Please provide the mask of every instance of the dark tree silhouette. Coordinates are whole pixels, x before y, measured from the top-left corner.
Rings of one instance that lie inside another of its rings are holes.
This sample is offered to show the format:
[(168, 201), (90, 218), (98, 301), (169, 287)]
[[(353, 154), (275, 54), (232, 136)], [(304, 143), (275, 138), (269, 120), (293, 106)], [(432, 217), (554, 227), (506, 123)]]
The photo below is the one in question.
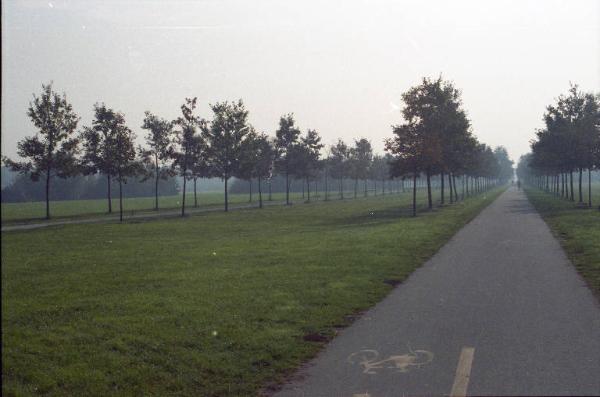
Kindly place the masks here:
[(228, 180), (237, 173), (239, 168), (242, 144), (246, 135), (251, 128), (247, 121), (248, 117), (248, 112), (245, 108), (244, 103), (240, 100), (232, 103), (227, 102), (217, 103), (211, 106), (213, 113), (213, 120), (209, 123), (205, 124), (203, 130), (203, 134), (207, 142), (207, 147), (209, 162), (214, 172), (214, 175), (224, 179), (224, 191), (225, 195), (224, 204), (224, 210), (228, 212)]
[(147, 149), (141, 148), (139, 149), (145, 169), (143, 181), (154, 177), (155, 187), (155, 210), (158, 211), (159, 207), (158, 199), (159, 193), (159, 180), (165, 180), (174, 175), (168, 164), (171, 159), (170, 150), (173, 132), (173, 122), (158, 117), (146, 110), (144, 120), (141, 128), (148, 131), (146, 138)]
[(76, 158), (79, 142), (78, 138), (72, 136), (77, 126), (79, 118), (74, 112), (71, 105), (67, 101), (65, 94), (60, 95), (54, 91), (51, 84), (42, 85), (42, 93), (39, 97), (34, 95), (33, 101), (30, 103), (27, 114), (39, 132), (34, 136), (25, 138), (18, 143), (18, 155), (27, 161), (14, 161), (7, 158), (3, 159), (4, 164), (14, 171), (27, 175), (34, 181), (38, 181), (41, 177), (45, 178), (46, 219), (50, 219), (50, 186), (53, 175), (63, 178), (77, 174), (78, 170)]
[(279, 123), (279, 127), (276, 132), (275, 145), (277, 152), (276, 166), (279, 172), (284, 173), (286, 180), (286, 204), (290, 205), (289, 192), (290, 177), (293, 173), (293, 166), (295, 154), (298, 154), (297, 148), (300, 131), (296, 126), (293, 114), (288, 114), (281, 117)]
[(181, 207), (181, 217), (185, 216), (186, 186), (186, 181), (192, 177), (192, 170), (194, 166), (198, 161), (199, 149), (201, 137), (196, 133), (196, 129), (203, 126), (203, 121), (197, 116), (193, 114), (196, 107), (197, 97), (192, 98), (186, 98), (185, 102), (181, 107), (182, 115), (173, 122), (178, 127), (175, 131), (174, 138), (174, 144), (170, 150), (170, 155), (173, 161), (171, 166), (176, 174), (183, 178), (182, 200)]

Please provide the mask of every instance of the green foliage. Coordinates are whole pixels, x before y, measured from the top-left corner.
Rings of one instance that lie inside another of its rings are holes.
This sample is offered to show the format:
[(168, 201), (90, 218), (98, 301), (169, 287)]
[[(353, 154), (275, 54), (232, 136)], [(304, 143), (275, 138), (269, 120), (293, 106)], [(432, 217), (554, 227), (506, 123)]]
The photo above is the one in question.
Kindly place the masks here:
[(3, 158), (4, 164), (14, 171), (30, 176), (31, 180), (38, 181), (42, 175), (46, 178), (46, 218), (50, 218), (49, 196), (50, 188), (50, 182), (53, 176), (64, 178), (78, 173), (78, 165), (76, 157), (78, 150), (79, 140), (72, 136), (80, 119), (72, 109), (72, 105), (68, 103), (65, 94), (60, 95), (52, 90), (52, 83), (42, 86), (42, 93), (39, 97), (34, 95), (34, 101), (30, 103), (27, 114), (38, 131), (35, 136), (23, 138), (18, 144), (17, 154), (26, 161), (14, 161), (8, 158)]

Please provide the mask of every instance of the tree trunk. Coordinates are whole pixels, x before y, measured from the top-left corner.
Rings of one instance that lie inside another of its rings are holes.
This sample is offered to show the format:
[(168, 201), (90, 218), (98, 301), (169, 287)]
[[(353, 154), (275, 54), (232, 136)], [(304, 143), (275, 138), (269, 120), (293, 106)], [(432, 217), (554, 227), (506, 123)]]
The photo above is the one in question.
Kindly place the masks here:
[(112, 213), (112, 207), (111, 188), (111, 178), (110, 174), (107, 174), (107, 189), (108, 207), (108, 212), (109, 214)]
[(46, 210), (46, 219), (50, 219), (50, 207), (49, 200), (50, 188), (51, 170), (49, 166), (46, 171), (46, 183), (45, 190)]
[(431, 187), (430, 174), (428, 170), (426, 174), (427, 183), (428, 201), (428, 207), (431, 211), (432, 207), (432, 196)]
[(570, 171), (570, 201), (574, 201), (574, 194), (573, 177), (573, 173), (574, 172)]
[(258, 184), (259, 202), (259, 208), (263, 208), (262, 194), (261, 185), (261, 180), (260, 176), (256, 179), (258, 179)]
[(588, 167), (588, 204), (591, 209), (592, 206), (591, 187), (591, 165), (589, 169)]
[(458, 202), (458, 195), (456, 185), (456, 177), (453, 173), (452, 175), (452, 183), (454, 191), (454, 201), (457, 202)]
[(444, 205), (445, 203), (445, 185), (444, 176), (445, 176), (444, 172), (441, 172), (440, 177), (440, 181), (441, 181), (440, 185), (441, 193), (441, 205)]
[(252, 200), (252, 179), (250, 179), (249, 182), (249, 201), (251, 204)]
[(325, 196), (324, 200), (327, 201), (328, 201), (328, 177), (327, 168), (325, 171), (325, 178), (324, 182), (325, 186), (324, 185), (325, 191)]
[(286, 170), (286, 205), (288, 205), (290, 204), (289, 199), (289, 173), (287, 169)]
[(271, 201), (272, 201), (272, 176), (269, 180), (268, 185), (268, 200)]
[(413, 209), (413, 217), (416, 217), (416, 199), (417, 181), (417, 174), (418, 173), (414, 172), (413, 177)]
[(368, 182), (366, 178), (364, 181), (364, 197), (367, 197), (368, 195)]
[(194, 184), (194, 207), (196, 208), (198, 207), (197, 198), (197, 178), (195, 177), (193, 178)]
[(119, 187), (119, 214), (120, 222), (124, 221), (123, 220), (123, 208), (122, 189), (122, 178), (120, 172), (119, 174), (119, 179), (118, 177)]
[(159, 174), (159, 169), (157, 155), (155, 155), (155, 210), (157, 211), (159, 210), (158, 197)]
[(183, 187), (182, 203), (181, 212), (181, 216), (184, 217), (185, 215), (185, 207), (186, 189), (186, 182), (187, 178), (185, 176), (185, 172), (184, 170)]
[(448, 187), (450, 203), (451, 205), (454, 201), (453, 194), (452, 180), (452, 176), (450, 172), (448, 174)]
[(224, 211), (227, 212), (228, 212), (228, 181), (229, 177), (227, 175), (224, 179)]
[(307, 201), (310, 202), (310, 185), (309, 178), (306, 178), (307, 194)]
[(340, 199), (343, 200), (344, 198), (343, 192), (344, 188), (344, 182), (343, 178), (344, 177), (340, 178)]
[(582, 182), (583, 176), (583, 169), (581, 168), (579, 168), (579, 187), (579, 203), (583, 203)]
[(358, 182), (358, 181), (357, 177), (356, 179), (355, 177), (354, 190), (354, 197), (356, 200), (357, 196)]

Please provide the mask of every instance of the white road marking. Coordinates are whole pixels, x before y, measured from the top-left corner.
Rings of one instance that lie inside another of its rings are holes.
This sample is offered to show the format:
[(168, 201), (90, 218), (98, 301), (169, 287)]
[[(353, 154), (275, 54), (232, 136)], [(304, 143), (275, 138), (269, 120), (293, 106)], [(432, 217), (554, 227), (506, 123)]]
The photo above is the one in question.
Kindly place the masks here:
[(467, 392), (474, 353), (475, 348), (471, 347), (463, 347), (460, 356), (458, 366), (457, 366), (455, 378), (450, 395), (450, 396), (455, 397), (466, 397)]

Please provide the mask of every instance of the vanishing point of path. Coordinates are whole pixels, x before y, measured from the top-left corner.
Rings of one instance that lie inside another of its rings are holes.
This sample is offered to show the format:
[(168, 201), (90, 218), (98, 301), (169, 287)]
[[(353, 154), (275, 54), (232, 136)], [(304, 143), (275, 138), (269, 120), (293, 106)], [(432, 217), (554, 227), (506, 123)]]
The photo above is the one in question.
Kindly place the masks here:
[(306, 365), (276, 396), (345, 397), (385, 397), (427, 395), (600, 395), (600, 306), (566, 257), (558, 242), (522, 192), (510, 188), (458, 233), (431, 259), (394, 290), (390, 295), (335, 338), (316, 359)]

